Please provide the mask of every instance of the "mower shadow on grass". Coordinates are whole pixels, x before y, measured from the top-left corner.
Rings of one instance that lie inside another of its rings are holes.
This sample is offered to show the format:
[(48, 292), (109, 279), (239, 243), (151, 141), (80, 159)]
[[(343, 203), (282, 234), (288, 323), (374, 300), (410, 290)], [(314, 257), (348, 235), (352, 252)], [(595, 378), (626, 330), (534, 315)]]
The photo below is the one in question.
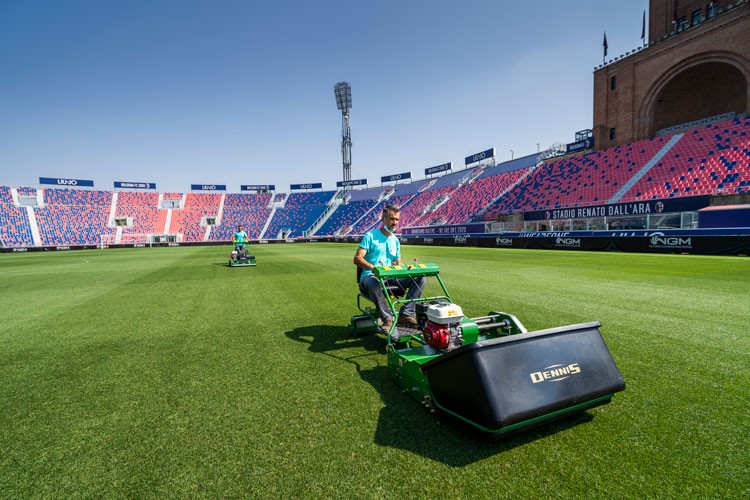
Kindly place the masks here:
[[(593, 416), (586, 412), (516, 434), (506, 435), (500, 438), (483, 433), (451, 416), (441, 412), (431, 413), (417, 404), (392, 380), (385, 359), (385, 338), (381, 335), (353, 336), (348, 326), (315, 325), (295, 329), (284, 334), (290, 339), (308, 344), (308, 350), (354, 365), (360, 377), (375, 389), (383, 401), (374, 438), (375, 444), (406, 450), (429, 459), (455, 467), (462, 467), (494, 455), (557, 433), (592, 420)], [(363, 367), (362, 358), (372, 359), (373, 354), (383, 355), (382, 362), (373, 367)], [(353, 356), (344, 354), (343, 350), (360, 348), (368, 353)]]

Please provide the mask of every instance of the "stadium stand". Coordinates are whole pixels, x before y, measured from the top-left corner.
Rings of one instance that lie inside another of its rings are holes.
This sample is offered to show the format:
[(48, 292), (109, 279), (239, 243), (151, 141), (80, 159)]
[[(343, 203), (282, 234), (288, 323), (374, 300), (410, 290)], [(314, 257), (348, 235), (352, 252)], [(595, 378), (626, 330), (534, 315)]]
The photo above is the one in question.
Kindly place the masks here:
[(407, 207), (409, 202), (414, 196), (413, 194), (404, 194), (406, 195), (396, 196), (394, 195), (382, 201), (378, 202), (375, 206), (366, 216), (362, 218), (354, 225), (352, 227), (350, 234), (361, 235), (378, 226), (382, 218), (382, 210), (387, 205), (394, 205), (398, 207), (403, 211)]
[[(475, 220), (491, 220), (498, 215), (525, 211), (721, 193), (738, 193), (750, 191), (750, 118), (742, 115), (728, 120), (594, 152), (549, 160), (538, 166), (533, 156), (491, 167), (462, 170), (439, 177), (386, 187), (368, 188), (347, 192), (347, 202), (337, 207), (314, 236), (360, 235), (377, 226), (383, 205), (394, 204), (401, 207), (401, 228), (440, 224), (460, 224)], [(228, 241), (237, 225), (243, 225), (251, 238), (300, 237), (319, 219), (339, 193), (335, 191), (226, 194), (222, 209), (220, 193), (163, 193), (118, 191), (113, 213), (113, 192), (62, 188), (44, 188), (42, 205), (36, 206), (37, 188), (19, 187), (16, 191), (30, 206), (19, 206), (10, 187), (0, 185), (0, 239), (5, 246), (33, 246), (37, 224), (41, 245), (98, 244), (101, 235), (113, 235), (116, 231), (109, 220), (110, 215), (131, 219), (132, 225), (122, 228), (122, 234), (140, 233), (149, 234), (182, 233), (187, 242), (202, 242), (209, 230), (200, 223), (203, 217), (216, 217), (220, 224), (210, 230), (210, 241)], [(186, 203), (184, 208), (159, 209), (159, 199)], [(168, 212), (171, 216), (170, 227), (166, 227)]]
[(499, 195), (505, 192), (529, 172), (529, 168), (509, 171), (501, 171), (500, 166), (489, 168), (474, 180), (461, 186), (451, 193), (449, 202), (443, 204), (429, 215), (428, 225), (437, 222), (444, 224), (458, 224), (465, 223), (495, 200)]
[(11, 188), (7, 186), (0, 186), (0, 203), (7, 204), (13, 204), (13, 200), (11, 192)]
[(159, 194), (155, 192), (143, 192), (123, 191), (119, 191), (117, 203), (118, 207), (118, 216), (122, 216), (126, 214), (119, 214), (119, 209), (122, 207), (148, 207), (157, 208)]
[(46, 188), (43, 190), (44, 200), (44, 206), (35, 208), (35, 213), (41, 240), (42, 246), (77, 245), (98, 245), (102, 234), (114, 234), (115, 229), (108, 226), (109, 215), (112, 202), (113, 193), (108, 191)]
[(26, 211), (23, 207), (16, 206), (14, 205), (10, 187), (4, 186), (0, 186), (0, 245), (8, 247), (24, 247), (33, 245), (33, 239), (29, 222)]
[(263, 207), (268, 208), (271, 202), (272, 197), (272, 193), (244, 193), (240, 194), (232, 193), (227, 193), (225, 200), (225, 207), (246, 207), (250, 206), (257, 207)]
[(115, 214), (117, 218), (132, 218), (132, 225), (122, 229), (123, 234), (164, 234), (167, 212), (167, 210), (159, 210), (158, 205), (159, 194), (154, 192), (142, 192), (118, 191), (117, 205)]
[(483, 168), (473, 168), (448, 174), (428, 182), (401, 213), (401, 228), (443, 223), (443, 218), (434, 214), (440, 207), (451, 202), (451, 195), (463, 186), (471, 182), (483, 173)]
[(682, 196), (691, 196), (718, 193), (736, 193), (750, 190), (750, 117), (737, 117), (731, 120), (710, 125), (687, 131), (684, 135), (660, 162), (650, 169), (647, 174), (626, 193), (622, 201), (671, 198)]
[[(112, 199), (112, 191), (106, 191), (71, 189), (49, 188), (43, 190), (45, 204), (52, 205), (56, 205), (86, 207), (110, 206)], [(32, 191), (29, 195), (33, 196), (36, 191)], [(19, 187), (19, 194), (21, 194), (20, 189)]]
[(414, 196), (410, 203), (402, 209), (401, 214), (400, 228), (411, 227), (421, 225), (422, 219), (431, 208), (436, 205), (453, 190), (453, 186), (446, 186), (439, 188), (432, 186)]
[(4, 247), (24, 247), (33, 245), (33, 239), (27, 216), (25, 211), (22, 207), (18, 207), (5, 203), (0, 203), (0, 241)]
[(163, 199), (165, 200), (172, 201), (181, 201), (184, 194), (180, 193), (164, 193), (163, 195)]
[(581, 206), (605, 203), (662, 148), (668, 140), (665, 136), (587, 154), (571, 156), (546, 162), (533, 171), (505, 196), (500, 199), (486, 211), (486, 216), (552, 208)]
[(209, 238), (210, 241), (225, 241), (230, 240), (238, 225), (242, 225), (251, 239), (258, 239), (272, 212), (269, 206), (272, 199), (272, 193), (231, 194), (226, 195), (220, 224), (213, 228)]
[(435, 179), (428, 179), (426, 180), (415, 181), (407, 184), (400, 184), (393, 186), (394, 191), (396, 196), (403, 196), (408, 195), (412, 196), (417, 194), (426, 189), (432, 186), (436, 181)]
[(306, 192), (298, 192), (292, 193), (286, 203), (286, 206), (299, 205), (326, 205), (333, 197), (336, 193), (336, 191), (330, 190), (328, 191)]
[(327, 202), (333, 198), (335, 191), (322, 191), (320, 192), (294, 192), (289, 195), (283, 208), (276, 209), (266, 232), (265, 236), (269, 238), (277, 238), (283, 230), (285, 238), (299, 237), (320, 217), (327, 207)]
[[(377, 196), (375, 200), (377, 206), (373, 207), (369, 215), (363, 218), (352, 230), (350, 234), (363, 234), (377, 225), (381, 218), (383, 207), (388, 204), (399, 206), (401, 210), (400, 216), (400, 227), (405, 227), (412, 219), (410, 216), (410, 206), (420, 193), (420, 190), (429, 188), (435, 182), (430, 180), (423, 180), (405, 184), (398, 184), (391, 187), (375, 189)], [(382, 196), (388, 196), (378, 203), (377, 199)]]
[(188, 193), (185, 198), (185, 207), (182, 209), (173, 209), (170, 226), (166, 232), (174, 234), (182, 234), (184, 242), (196, 242), (203, 241), (207, 228), (205, 224), (201, 227), (201, 222), (204, 217), (217, 217), (222, 196), (222, 194), (214, 193)]
[(353, 225), (362, 217), (375, 206), (377, 200), (370, 199), (366, 200), (350, 201), (346, 204), (342, 204), (321, 227), (316, 233), (316, 236), (336, 236), (349, 234)]
[(363, 217), (374, 208), (377, 203), (388, 193), (384, 187), (376, 187), (352, 191), (348, 193), (348, 201), (338, 207), (316, 233), (316, 236), (334, 236), (350, 234), (352, 227)]

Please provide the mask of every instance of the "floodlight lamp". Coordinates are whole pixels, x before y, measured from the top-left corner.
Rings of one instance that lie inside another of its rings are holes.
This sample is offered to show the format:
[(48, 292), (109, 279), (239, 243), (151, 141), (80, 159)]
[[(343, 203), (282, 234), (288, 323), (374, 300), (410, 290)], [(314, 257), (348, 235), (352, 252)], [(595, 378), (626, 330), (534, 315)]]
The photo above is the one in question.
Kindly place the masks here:
[(351, 87), (349, 83), (345, 82), (338, 82), (334, 87), (334, 92), (338, 109), (345, 111), (352, 107)]

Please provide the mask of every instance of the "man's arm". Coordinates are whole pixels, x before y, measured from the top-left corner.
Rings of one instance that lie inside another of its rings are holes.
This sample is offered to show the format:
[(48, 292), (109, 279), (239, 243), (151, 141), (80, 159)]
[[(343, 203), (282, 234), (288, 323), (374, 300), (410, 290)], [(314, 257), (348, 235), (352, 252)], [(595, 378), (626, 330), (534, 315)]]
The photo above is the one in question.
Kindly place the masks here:
[(366, 261), (364, 257), (366, 254), (366, 248), (359, 247), (356, 252), (354, 257), (353, 262), (356, 266), (366, 270), (372, 270), (375, 266)]
[(403, 263), (401, 257), (400, 246), (400, 242), (397, 238), (396, 240), (397, 248), (397, 254), (395, 259), (393, 262), (394, 265), (403, 265)]

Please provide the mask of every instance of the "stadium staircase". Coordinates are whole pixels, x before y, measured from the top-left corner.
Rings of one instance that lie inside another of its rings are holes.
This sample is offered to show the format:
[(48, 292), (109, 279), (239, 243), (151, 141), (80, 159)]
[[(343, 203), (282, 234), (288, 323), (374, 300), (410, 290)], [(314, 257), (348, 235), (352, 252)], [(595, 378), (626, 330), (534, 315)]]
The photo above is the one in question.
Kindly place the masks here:
[(419, 193), (413, 193), (399, 196), (395, 194), (386, 201), (382, 202), (374, 207), (371, 213), (374, 215), (370, 221), (362, 220), (360, 227), (354, 226), (350, 232), (358, 235), (362, 235), (378, 227), (381, 222), (381, 213), (386, 204), (393, 204), (399, 207), (402, 213), (406, 211), (410, 203), (417, 197)]
[(469, 172), (462, 176), (456, 185), (451, 187), (446, 193), (441, 194), (431, 203), (424, 209), (421, 215), (420, 219), (424, 225), (427, 217), (426, 225), (439, 225), (444, 224), (449, 220), (448, 217), (436, 214), (442, 207), (442, 212), (449, 211), (452, 204), (452, 200), (467, 187), (471, 185), (484, 171), (484, 167), (478, 167), (473, 169)]
[(217, 225), (221, 225), (221, 221), (223, 216), (224, 208), (226, 200), (226, 195), (227, 194), (223, 193), (220, 200), (219, 208), (217, 214), (216, 223)]
[(35, 246), (38, 246), (42, 244), (41, 236), (38, 223), (35, 214), (33, 206), (26, 206), (25, 209), (26, 209), (29, 225), (32, 237), (32, 241)]
[[(376, 213), (375, 210), (379, 207), (383, 207), (395, 192), (393, 189), (386, 189), (379, 195), (376, 201), (376, 204), (374, 205), (358, 218), (349, 226), (347, 227), (345, 231), (340, 232), (339, 235), (347, 235), (351, 233), (361, 222), (368, 218), (371, 214)], [(380, 221), (380, 217), (375, 217)]]
[(472, 182), (476, 179), (483, 173), (484, 169), (483, 167), (479, 167), (474, 169), (462, 178), (458, 185), (456, 189), (457, 189)]
[[(38, 223), (34, 209), (35, 205), (44, 207), (42, 190), (36, 190), (31, 194), (31, 188), (24, 188), (22, 194), (19, 189), (11, 190), (14, 203), (22, 209), (26, 211), (32, 241), (34, 245), (41, 245), (41, 235)], [(40, 198), (43, 200), (39, 203)]]
[(496, 196), (491, 202), (478, 211), (474, 218), (475, 219), (480, 221), (489, 208), (495, 205), (501, 198), (514, 189), (545, 162), (540, 158), (535, 165), (529, 168), (523, 173), (510, 185)]
[(270, 214), (266, 220), (264, 225), (260, 233), (259, 238), (259, 239), (263, 239), (265, 238), (265, 234), (276, 212), (277, 208), (278, 207), (274, 206), (271, 208), (271, 212)]
[(345, 201), (346, 193), (342, 191), (338, 191), (334, 196), (334, 198), (329, 202), (328, 207), (313, 223), (307, 230), (303, 232), (303, 236), (307, 238), (315, 235), (317, 231), (321, 229), (331, 216)]
[(112, 200), (110, 207), (108, 221), (108, 227), (115, 227), (116, 225), (115, 221), (116, 215), (118, 197), (119, 193), (117, 191), (113, 191)]
[[(223, 213), (224, 205), (226, 197), (226, 193), (222, 193), (220, 199), (219, 204), (216, 215), (215, 222), (216, 225), (220, 225), (221, 218)], [(205, 233), (203, 237), (204, 242), (210, 241), (211, 232), (214, 227), (214, 225), (207, 224)]]
[(438, 209), (443, 205), (448, 202), (451, 198), (450, 193), (443, 193), (445, 194), (440, 194), (428, 205), (423, 209), (421, 213), (419, 218), (412, 222), (414, 225)]
[(437, 199), (453, 190), (452, 186), (445, 186), (441, 187), (432, 187), (421, 192), (414, 198), (406, 210), (402, 210), (401, 216), (404, 221), (401, 227), (411, 227), (418, 226), (426, 214), (430, 213), (430, 207), (434, 205)]
[(276, 193), (272, 199), (270, 208), (285, 208), (286, 204), (290, 197), (285, 195), (284, 193)]
[(642, 178), (677, 144), (684, 135), (685, 134), (675, 134), (642, 168), (625, 183), (622, 186), (607, 202), (610, 204), (619, 202), (626, 193)]
[(164, 228), (164, 233), (168, 234), (170, 233), (170, 229), (172, 218), (173, 211), (170, 207), (168, 210), (167, 208), (166, 220)]

